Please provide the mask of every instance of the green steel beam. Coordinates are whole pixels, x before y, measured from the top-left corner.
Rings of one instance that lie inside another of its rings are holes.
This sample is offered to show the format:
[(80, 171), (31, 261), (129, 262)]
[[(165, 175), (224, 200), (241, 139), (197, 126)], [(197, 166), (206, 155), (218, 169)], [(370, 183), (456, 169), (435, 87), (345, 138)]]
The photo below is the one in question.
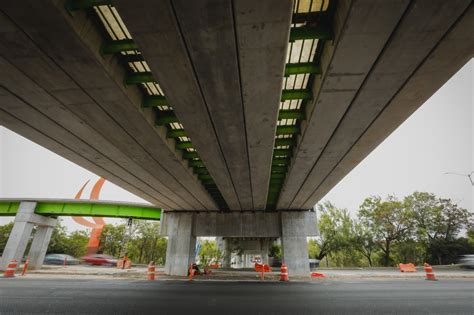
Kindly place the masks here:
[(286, 126), (277, 126), (276, 134), (278, 135), (297, 134), (300, 132), (299, 127), (294, 125), (290, 125)]
[(172, 123), (175, 123), (179, 121), (172, 110), (167, 110), (165, 111), (158, 111), (157, 115), (156, 124), (156, 125), (160, 126)]
[(282, 185), (283, 183), (283, 179), (270, 179), (270, 185)]
[(287, 171), (287, 166), (279, 166), (273, 165), (271, 168), (272, 174), (277, 173), (286, 173)]
[(139, 48), (138, 47), (134, 41), (130, 39), (127, 39), (123, 40), (117, 40), (109, 41), (105, 43), (101, 46), (101, 53), (105, 55), (108, 54), (112, 54), (124, 51), (129, 51), (136, 50)]
[(170, 138), (186, 137), (187, 135), (186, 131), (182, 129), (169, 129), (167, 133), (167, 137)]
[(193, 151), (192, 152), (188, 151), (184, 151), (183, 154), (183, 158), (186, 159), (190, 159), (199, 158), (199, 156), (197, 152)]
[(270, 178), (273, 179), (284, 179), (286, 174), (282, 173), (272, 173)]
[[(137, 205), (120, 204), (97, 202), (98, 203), (79, 201), (80, 202), (66, 201), (38, 201), (35, 210), (36, 214), (48, 216), (88, 216), (111, 217), (129, 218), (155, 220), (160, 220), (162, 209)], [(0, 216), (12, 216), (16, 214), (20, 205), (20, 201), (0, 201)]]
[(274, 149), (273, 155), (276, 156), (289, 156), (291, 154), (291, 150), (289, 149)]
[(155, 95), (151, 96), (145, 96), (142, 102), (142, 107), (150, 107), (163, 106), (167, 106), (169, 105), (165, 97), (160, 95)]
[(272, 161), (272, 165), (288, 165), (289, 161), (288, 159), (284, 158), (274, 158)]
[(199, 175), (205, 175), (209, 174), (206, 168), (202, 167), (194, 167), (193, 169), (194, 173), (198, 174)]
[(289, 146), (293, 145), (294, 141), (292, 138), (279, 138), (275, 139), (275, 147), (280, 146)]
[(306, 117), (305, 112), (301, 109), (295, 109), (293, 110), (280, 110), (278, 116), (278, 120), (289, 119), (298, 119), (302, 120), (306, 119)]
[(312, 99), (312, 93), (310, 90), (306, 89), (297, 89), (293, 90), (282, 90), (281, 101), (300, 99), (307, 100)]
[(95, 6), (106, 5), (110, 5), (112, 4), (112, 0), (70, 0), (66, 2), (65, 6), (68, 11), (75, 11), (87, 9)]
[(202, 160), (189, 160), (189, 166), (194, 167), (199, 167), (204, 168), (204, 164), (203, 164)]
[(209, 175), (203, 175), (205, 174), (201, 175), (198, 176), (199, 180), (212, 180), (212, 177)]
[(139, 62), (143, 62), (144, 60), (143, 56), (140, 54), (126, 54), (128, 55), (123, 55), (121, 56), (122, 60), (128, 63)]
[(208, 179), (206, 180), (201, 180), (202, 183), (206, 185), (213, 185), (215, 184), (212, 179)]
[(178, 149), (182, 149), (193, 148), (192, 143), (189, 141), (177, 141), (176, 144), (176, 148)]
[(290, 42), (298, 40), (318, 39), (323, 40), (329, 40), (333, 39), (333, 35), (330, 27), (326, 24), (322, 24), (316, 27), (309, 26), (297, 27), (293, 27), (290, 32)]
[(308, 63), (294, 63), (286, 64), (285, 71), (285, 76), (300, 74), (310, 73), (313, 74), (320, 74), (322, 73), (320, 65), (310, 62)]
[(151, 72), (136, 72), (128, 74), (124, 80), (125, 84), (128, 85), (144, 83), (152, 82), (156, 82)]

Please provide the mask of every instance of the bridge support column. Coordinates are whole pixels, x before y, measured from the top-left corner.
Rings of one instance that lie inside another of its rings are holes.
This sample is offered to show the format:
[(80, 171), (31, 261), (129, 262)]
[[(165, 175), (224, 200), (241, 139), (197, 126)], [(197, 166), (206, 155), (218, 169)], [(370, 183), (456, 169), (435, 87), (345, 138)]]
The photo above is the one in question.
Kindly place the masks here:
[(224, 255), (222, 263), (222, 267), (225, 268), (231, 268), (231, 262), (232, 250), (230, 246), (229, 241), (227, 238), (220, 237), (216, 237), (216, 242), (219, 249), (223, 254)]
[(288, 266), (288, 270), (290, 275), (310, 277), (309, 261), (307, 239), (307, 235), (305, 232), (309, 217), (303, 212), (282, 212), (281, 216), (282, 232), (281, 236), (283, 255), (283, 262)]
[(31, 269), (36, 269), (41, 268), (48, 246), (52, 231), (58, 219), (41, 216), (34, 213), (36, 206), (36, 202), (21, 202), (15, 219), (13, 228), (11, 232), (0, 261), (0, 269), (4, 270), (10, 261), (10, 260), (15, 259), (20, 263), (23, 257), (32, 232), (35, 225), (37, 226), (34, 238), (29, 253), (31, 263), (29, 267)]
[(194, 217), (192, 213), (166, 213), (166, 220), (168, 235), (167, 251), (166, 255), (165, 274), (172, 275), (186, 276), (191, 263), (194, 263), (195, 259), (196, 238), (193, 234), (193, 221)]

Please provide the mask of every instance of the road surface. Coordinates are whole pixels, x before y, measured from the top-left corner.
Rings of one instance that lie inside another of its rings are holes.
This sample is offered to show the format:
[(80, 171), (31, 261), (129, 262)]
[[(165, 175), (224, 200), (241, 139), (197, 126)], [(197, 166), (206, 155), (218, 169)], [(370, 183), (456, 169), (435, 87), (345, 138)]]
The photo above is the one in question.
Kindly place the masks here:
[(142, 314), (148, 312), (159, 314), (291, 314), (460, 314), (474, 314), (474, 280), (447, 280), (432, 282), (421, 280), (323, 280), (319, 282), (293, 282), (287, 283), (269, 282), (261, 283), (257, 282), (205, 281), (199, 282), (173, 281), (95, 280), (54, 280), (21, 278), (9, 279), (0, 278), (0, 314), (41, 313), (76, 314)]

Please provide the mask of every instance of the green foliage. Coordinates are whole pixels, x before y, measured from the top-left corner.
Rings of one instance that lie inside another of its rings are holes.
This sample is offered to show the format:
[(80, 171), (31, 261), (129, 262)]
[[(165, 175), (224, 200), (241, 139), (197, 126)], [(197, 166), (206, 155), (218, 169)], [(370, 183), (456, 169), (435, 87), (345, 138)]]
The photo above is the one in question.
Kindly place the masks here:
[(272, 244), (269, 250), (269, 252), (268, 256), (271, 257), (278, 259), (282, 258), (282, 250), (281, 245), (277, 244)]
[(8, 240), (8, 238), (13, 227), (13, 222), (11, 222), (5, 225), (1, 226), (0, 227), (0, 252), (3, 252), (4, 249)]
[(200, 261), (200, 265), (204, 267), (208, 267), (212, 264), (221, 263), (224, 257), (223, 252), (219, 250), (215, 241), (210, 241), (206, 240), (202, 245), (199, 255)]
[(117, 257), (124, 254), (123, 250), (126, 243), (125, 235), (126, 225), (124, 224), (114, 225), (110, 224), (106, 224), (99, 239), (100, 241), (99, 252), (107, 254), (112, 256)]

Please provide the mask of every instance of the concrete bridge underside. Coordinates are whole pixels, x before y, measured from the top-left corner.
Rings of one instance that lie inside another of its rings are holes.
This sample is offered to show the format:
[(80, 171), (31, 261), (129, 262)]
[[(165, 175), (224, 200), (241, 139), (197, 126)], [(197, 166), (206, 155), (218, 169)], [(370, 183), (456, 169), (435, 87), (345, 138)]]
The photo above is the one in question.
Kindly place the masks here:
[[(37, 143), (166, 210), (184, 213), (216, 211), (243, 212), (264, 210), (305, 213), (434, 93), (474, 55), (474, 9), (470, 0), (407, 0), (387, 1), (365, 0), (317, 1), (228, 0), (171, 1), (159, 0), (25, 0), (17, 2), (2, 2), (0, 6), (0, 124)], [(193, 242), (190, 220), (181, 230), (187, 232), (186, 242)], [(304, 231), (294, 236), (303, 239)]]

